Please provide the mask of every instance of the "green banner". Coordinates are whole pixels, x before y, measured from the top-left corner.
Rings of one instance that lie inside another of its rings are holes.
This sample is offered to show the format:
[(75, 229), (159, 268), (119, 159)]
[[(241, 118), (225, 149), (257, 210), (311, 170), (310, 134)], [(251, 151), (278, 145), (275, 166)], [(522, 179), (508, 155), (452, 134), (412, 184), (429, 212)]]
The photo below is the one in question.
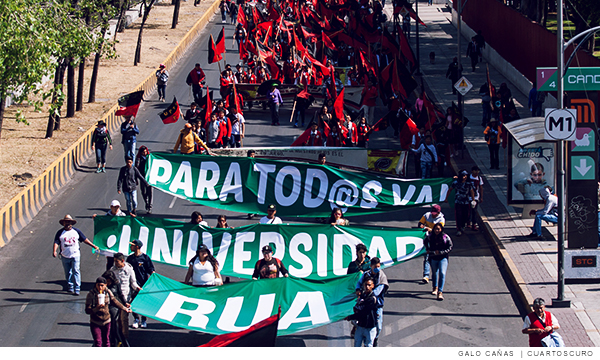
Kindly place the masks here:
[(277, 215), (309, 217), (329, 216), (333, 208), (339, 207), (349, 215), (363, 215), (398, 210), (404, 207), (415, 206), (441, 202), (445, 200), (451, 179), (403, 180), (389, 177), (375, 176), (371, 173), (339, 170), (330, 166), (273, 160), (239, 157), (229, 157), (151, 153), (149, 158), (146, 179), (152, 186), (172, 195), (206, 206), (245, 213), (265, 213), (268, 204), (277, 204)]
[(179, 327), (214, 334), (220, 334), (241, 331), (262, 320), (276, 313), (281, 305), (281, 316), (278, 327), (278, 335), (286, 335), (314, 328), (338, 321), (353, 313), (353, 307), (357, 301), (354, 291), (360, 272), (339, 278), (323, 280), (312, 280), (289, 278), (266, 279), (255, 281), (251, 280), (228, 284), (219, 287), (201, 288), (186, 285), (157, 274), (152, 275), (131, 305), (133, 312)]
[(424, 253), (423, 242), (425, 234), (421, 229), (409, 230), (392, 228), (293, 224), (271, 225), (261, 224), (249, 225), (231, 229), (210, 228), (178, 221), (155, 218), (97, 216), (94, 220), (94, 243), (103, 251), (130, 253), (129, 242), (135, 239), (140, 239), (144, 245), (141, 250), (150, 256), (153, 261), (187, 268), (189, 260), (194, 256), (198, 243), (206, 244), (218, 261), (221, 274), (243, 278), (251, 278), (255, 264), (262, 257), (261, 248), (269, 243), (274, 249), (274, 256), (280, 259), (293, 277), (312, 279), (323, 279), (345, 275), (348, 264), (356, 258), (355, 244), (365, 243), (370, 257), (379, 257), (384, 268), (409, 260)]

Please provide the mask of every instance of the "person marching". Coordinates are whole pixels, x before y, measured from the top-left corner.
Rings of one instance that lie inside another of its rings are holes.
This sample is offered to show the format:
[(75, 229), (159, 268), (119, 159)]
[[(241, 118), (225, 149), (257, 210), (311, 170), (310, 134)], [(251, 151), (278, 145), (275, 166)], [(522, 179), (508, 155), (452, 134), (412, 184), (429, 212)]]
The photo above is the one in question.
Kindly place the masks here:
[(276, 207), (274, 204), (270, 204), (267, 209), (267, 215), (261, 218), (259, 223), (262, 224), (282, 224), (282, 220), (279, 217), (275, 216), (276, 212)]
[(273, 251), (270, 245), (265, 245), (262, 249), (263, 259), (258, 260), (255, 266), (254, 271), (252, 277), (253, 280), (262, 279), (267, 279), (280, 277), (280, 275), (284, 277), (288, 277), (288, 271), (280, 260), (274, 257), (273, 256)]
[(448, 255), (452, 250), (453, 245), (449, 236), (444, 233), (444, 226), (440, 223), (436, 223), (433, 227), (433, 229), (424, 240), (424, 245), (429, 257), (432, 273), (432, 295), (436, 295), (438, 300), (443, 301), (443, 292), (448, 264)]
[(106, 123), (102, 120), (97, 122), (97, 126), (93, 133), (91, 142), (92, 144), (92, 150), (95, 151), (96, 157), (97, 168), (96, 173), (105, 172), (106, 153), (107, 145), (111, 151), (113, 149), (112, 144), (112, 140), (109, 132), (106, 127)]

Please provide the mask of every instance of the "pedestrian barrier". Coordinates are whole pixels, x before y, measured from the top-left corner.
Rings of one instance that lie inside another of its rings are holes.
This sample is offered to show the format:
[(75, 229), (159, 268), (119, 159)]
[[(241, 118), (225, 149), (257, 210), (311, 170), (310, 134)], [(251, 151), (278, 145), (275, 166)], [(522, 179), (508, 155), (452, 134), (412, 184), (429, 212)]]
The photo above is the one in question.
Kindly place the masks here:
[[(64, 152), (21, 192), (0, 209), (1, 232), (0, 241), (0, 248), (5, 245), (36, 216), (45, 204), (68, 182), (78, 169), (93, 153), (91, 149), (91, 141), (95, 125), (89, 129), (73, 144)], [(220, 0), (215, 0), (203, 15), (183, 38), (163, 62), (168, 68), (172, 68), (185, 54), (197, 39), (206, 25), (217, 10)], [(120, 126), (120, 116), (114, 116), (118, 108), (116, 104), (100, 118), (107, 124), (107, 129), (112, 132), (118, 130)], [(145, 94), (151, 92), (156, 85), (156, 78), (153, 69), (148, 77), (137, 86), (133, 91), (144, 90)]]

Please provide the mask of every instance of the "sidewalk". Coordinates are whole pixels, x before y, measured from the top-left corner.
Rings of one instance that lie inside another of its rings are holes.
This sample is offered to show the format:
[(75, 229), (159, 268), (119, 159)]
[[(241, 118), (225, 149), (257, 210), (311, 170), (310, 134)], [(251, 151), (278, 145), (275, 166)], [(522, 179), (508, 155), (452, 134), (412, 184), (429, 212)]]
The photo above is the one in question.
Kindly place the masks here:
[[(559, 331), (568, 347), (583, 347), (600, 346), (600, 304), (597, 300), (598, 284), (565, 285), (565, 299), (571, 300), (571, 308), (551, 308), (552, 299), (557, 297), (557, 254), (556, 227), (544, 226), (544, 233), (548, 241), (531, 240), (525, 236), (531, 232), (532, 219), (521, 219), (521, 210), (506, 205), (507, 187), (507, 163), (505, 150), (500, 152), (500, 170), (489, 170), (489, 153), (484, 138), (481, 123), (481, 101), (478, 95), (479, 87), (486, 82), (486, 60), (478, 65), (475, 72), (471, 71), (470, 61), (465, 55), (469, 40), (463, 37), (461, 41), (463, 74), (473, 84), (473, 88), (465, 97), (465, 115), (470, 121), (464, 132), (466, 148), (464, 159), (460, 156), (453, 158), (454, 169), (470, 169), (474, 164), (480, 167), (486, 183), (484, 187), (484, 200), (479, 207), (479, 212), (487, 231), (495, 243), (500, 257), (520, 294), (515, 294), (525, 308), (536, 298), (541, 297), (545, 299), (548, 308), (558, 319), (561, 327)], [(444, 110), (458, 97), (452, 94), (449, 80), (445, 76), (448, 65), (457, 54), (457, 30), (451, 23), (451, 13), (444, 5), (427, 6), (426, 2), (419, 2), (419, 16), (428, 27), (420, 26), (420, 53), (422, 78), (433, 100)], [(528, 95), (522, 93), (494, 68), (490, 66), (491, 81), (498, 88), (504, 81), (511, 90), (519, 115), (523, 118), (531, 116), (527, 107)], [(414, 21), (410, 41), (416, 51)], [(435, 51), (435, 64), (429, 64), (430, 51)]]

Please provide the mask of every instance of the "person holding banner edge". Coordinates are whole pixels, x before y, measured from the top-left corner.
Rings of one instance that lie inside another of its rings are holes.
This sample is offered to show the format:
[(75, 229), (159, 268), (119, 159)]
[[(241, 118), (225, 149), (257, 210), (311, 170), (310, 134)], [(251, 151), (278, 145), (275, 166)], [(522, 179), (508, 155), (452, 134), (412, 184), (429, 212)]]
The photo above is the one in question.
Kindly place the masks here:
[(273, 256), (273, 251), (270, 245), (265, 245), (262, 249), (263, 258), (256, 263), (252, 277), (253, 280), (264, 279), (276, 278), (281, 276), (288, 277), (289, 275), (287, 270), (281, 261)]
[(223, 283), (219, 270), (219, 263), (205, 244), (200, 244), (196, 250), (196, 254), (189, 262), (188, 272), (185, 277), (184, 283), (199, 287), (218, 286), (222, 285)]

